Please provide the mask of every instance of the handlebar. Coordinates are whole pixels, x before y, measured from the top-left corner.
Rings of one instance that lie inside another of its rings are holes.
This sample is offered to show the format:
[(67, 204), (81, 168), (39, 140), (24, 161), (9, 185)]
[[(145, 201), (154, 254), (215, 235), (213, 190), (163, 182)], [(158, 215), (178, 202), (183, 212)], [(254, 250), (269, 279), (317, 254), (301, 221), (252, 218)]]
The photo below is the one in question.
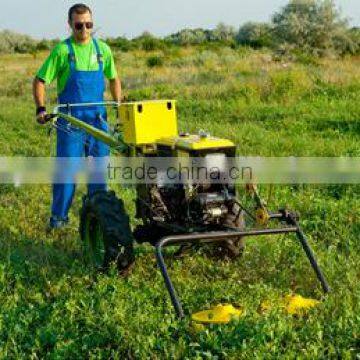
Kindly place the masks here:
[(76, 107), (81, 107), (100, 106), (113, 106), (117, 107), (121, 104), (115, 101), (105, 101), (103, 102), (99, 102), (81, 103), (77, 103), (61, 104), (57, 105), (54, 109), (54, 113), (58, 113), (59, 111), (59, 109), (68, 109)]
[(59, 115), (55, 114), (51, 113), (53, 114), (46, 114), (44, 120), (45, 118), (45, 123), (47, 123), (51, 121), (52, 119), (57, 117)]
[[(58, 104), (58, 105), (54, 107), (53, 112), (54, 113), (46, 114), (45, 119), (45, 124), (49, 122), (53, 119), (59, 117), (61, 113), (60, 109), (65, 109), (63, 108), (70, 109), (76, 107), (82, 107), (99, 106), (103, 106), (110, 107), (110, 106), (118, 108), (120, 105), (120, 103), (113, 101), (105, 101), (103, 102), (82, 103), (80, 103)], [(117, 108), (117, 112), (116, 116), (118, 120), (119, 118), (119, 112)]]

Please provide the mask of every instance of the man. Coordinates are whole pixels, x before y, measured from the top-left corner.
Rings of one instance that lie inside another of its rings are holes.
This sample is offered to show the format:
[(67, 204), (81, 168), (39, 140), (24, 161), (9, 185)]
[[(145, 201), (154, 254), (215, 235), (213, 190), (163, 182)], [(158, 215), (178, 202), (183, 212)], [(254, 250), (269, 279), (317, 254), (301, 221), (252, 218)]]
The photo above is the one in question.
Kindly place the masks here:
[[(33, 93), (36, 106), (36, 116), (38, 123), (42, 124), (46, 123), (45, 86), (57, 78), (58, 102), (63, 104), (91, 103), (104, 101), (105, 77), (109, 80), (110, 90), (114, 101), (120, 102), (121, 94), (121, 87), (110, 48), (103, 41), (93, 39), (91, 34), (93, 27), (92, 12), (90, 8), (83, 4), (76, 4), (69, 9), (68, 16), (68, 23), (72, 31), (72, 36), (56, 46), (37, 73), (33, 83)], [(89, 135), (72, 127), (64, 119), (59, 118), (57, 122), (57, 157), (79, 157), (84, 156), (103, 157), (109, 155), (109, 147)], [(71, 183), (61, 184), (55, 183), (53, 187), (53, 195), (52, 212), (49, 224), (50, 228), (60, 228), (68, 223), (68, 212), (72, 202), (75, 190), (75, 184)], [(72, 115), (102, 130), (107, 130), (106, 113), (105, 106), (92, 106), (90, 107), (75, 107), (70, 110)], [(88, 191), (90, 195), (97, 190), (106, 190), (106, 183), (88, 184)], [(68, 112), (67, 108), (59, 111)]]

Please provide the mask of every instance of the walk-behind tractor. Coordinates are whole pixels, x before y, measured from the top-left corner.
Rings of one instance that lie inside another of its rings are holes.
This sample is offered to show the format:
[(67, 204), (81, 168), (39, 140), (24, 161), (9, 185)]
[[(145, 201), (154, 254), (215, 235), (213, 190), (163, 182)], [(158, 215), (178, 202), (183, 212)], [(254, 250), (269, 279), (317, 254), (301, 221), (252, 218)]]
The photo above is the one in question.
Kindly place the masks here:
[[(318, 265), (305, 236), (299, 226), (297, 217), (293, 212), (286, 210), (271, 212), (259, 195), (255, 185), (250, 184), (246, 185), (254, 204), (251, 211), (238, 200), (235, 185), (229, 182), (179, 183), (164, 183), (160, 181), (136, 184), (136, 216), (143, 223), (131, 231), (129, 220), (123, 202), (113, 191), (97, 192), (90, 197), (85, 195), (80, 216), (80, 235), (85, 247), (85, 256), (99, 269), (107, 268), (112, 262), (116, 263), (120, 271), (126, 271), (134, 262), (133, 242), (142, 243), (148, 242), (155, 247), (156, 260), (178, 317), (184, 317), (184, 312), (164, 262), (163, 249), (168, 246), (177, 247), (176, 255), (185, 254), (190, 249), (205, 245), (216, 255), (230, 260), (238, 258), (244, 250), (244, 239), (252, 236), (293, 233), (297, 236), (325, 293), (329, 291), (328, 285)], [(56, 128), (59, 116), (68, 122), (71, 127), (75, 127), (90, 134), (108, 144), (115, 153), (124, 156), (136, 156), (155, 159), (161, 157), (202, 158), (223, 157), (230, 158), (235, 156), (236, 147), (230, 140), (215, 138), (201, 131), (198, 135), (178, 134), (175, 101), (165, 100), (124, 103), (117, 109), (119, 114), (117, 123), (107, 134), (71, 116), (71, 111), (74, 107), (85, 106), (114, 106), (114, 103), (94, 104), (73, 104), (59, 105), (49, 119)]]

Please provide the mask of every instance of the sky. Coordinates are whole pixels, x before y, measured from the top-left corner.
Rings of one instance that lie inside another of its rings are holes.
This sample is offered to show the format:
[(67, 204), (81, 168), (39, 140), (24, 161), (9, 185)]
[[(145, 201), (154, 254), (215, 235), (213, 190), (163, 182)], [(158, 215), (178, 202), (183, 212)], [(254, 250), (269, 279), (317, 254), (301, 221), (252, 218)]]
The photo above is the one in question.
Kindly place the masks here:
[[(78, 0), (84, 2), (93, 9), (95, 26), (98, 36), (126, 36), (130, 38), (140, 35), (143, 31), (149, 31), (155, 35), (162, 36), (170, 34), (187, 27), (191, 28), (200, 27), (212, 29), (220, 22), (237, 27), (248, 21), (269, 21), (272, 15), (289, 1), (287, 0), (141, 0)], [(0, 0), (0, 30), (7, 29), (30, 35), (36, 38), (64, 38), (70, 33), (67, 24), (67, 9), (76, 2), (76, 0)], [(343, 14), (350, 19), (350, 23), (355, 26), (360, 26), (360, 0), (334, 0), (341, 9)]]

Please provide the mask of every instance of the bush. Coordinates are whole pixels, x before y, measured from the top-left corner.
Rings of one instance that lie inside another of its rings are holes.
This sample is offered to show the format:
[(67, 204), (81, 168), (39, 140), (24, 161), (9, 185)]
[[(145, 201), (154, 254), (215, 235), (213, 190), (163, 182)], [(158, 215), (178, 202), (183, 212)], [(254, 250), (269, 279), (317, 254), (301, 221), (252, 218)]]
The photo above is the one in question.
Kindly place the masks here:
[(2, 32), (0, 35), (0, 53), (9, 53), (13, 52), (13, 49), (11, 45), (8, 41), (6, 37), (6, 36), (2, 35), (4, 34)]
[(140, 48), (146, 51), (152, 51), (161, 49), (165, 48), (163, 40), (160, 39), (154, 36), (150, 33), (146, 31), (143, 34), (138, 37), (133, 39), (132, 42), (136, 44), (137, 44), (136, 48)]
[(14, 32), (8, 30), (0, 31), (0, 53), (11, 53), (15, 52), (20, 53), (30, 53), (35, 49), (36, 45), (36, 41), (30, 37), (26, 35), (18, 34)]
[(227, 25), (223, 23), (219, 23), (215, 29), (211, 30), (199, 28), (193, 29), (184, 29), (176, 33), (172, 34), (168, 36), (164, 39), (166, 43), (168, 43), (182, 46), (207, 44), (212, 43), (218, 43), (224, 45), (231, 45), (234, 41), (235, 35), (236, 33), (233, 27)]
[(171, 43), (184, 46), (189, 45), (194, 45), (203, 43), (207, 41), (208, 39), (208, 33), (207, 31), (200, 28), (196, 29), (184, 29), (179, 32), (166, 37), (166, 41), (171, 42)]
[(151, 68), (154, 67), (159, 67), (163, 65), (164, 63), (164, 61), (162, 57), (156, 56), (152, 56), (147, 59), (147, 66)]
[(339, 34), (334, 38), (335, 45), (339, 52), (344, 55), (344, 54), (348, 54), (355, 55), (360, 53), (360, 28), (353, 28), (344, 33)]
[(55, 39), (57, 40), (50, 40), (44, 39), (40, 41), (36, 44), (36, 50), (39, 51), (50, 50), (61, 40)]
[(226, 42), (230, 42), (234, 40), (236, 33), (235, 34), (235, 29), (231, 26), (226, 25), (223, 23), (219, 23), (214, 30), (210, 31), (208, 40), (211, 41)]
[(316, 55), (325, 55), (331, 52), (341, 53), (342, 51), (337, 40), (346, 36), (347, 28), (347, 22), (341, 16), (334, 4), (333, 0), (292, 0), (289, 4), (282, 8), (280, 12), (275, 14), (273, 18), (274, 34), (276, 40), (279, 46), (286, 47), (299, 50)]
[(117, 37), (115, 38), (107, 38), (106, 40), (107, 44), (113, 48), (116, 48), (124, 52), (130, 51), (130, 50), (134, 48), (134, 44), (131, 41), (124, 37)]
[(264, 23), (258, 23), (248, 22), (241, 27), (238, 32), (236, 36), (236, 42), (241, 45), (250, 46), (254, 48), (270, 47), (273, 41), (272, 38), (271, 25)]

